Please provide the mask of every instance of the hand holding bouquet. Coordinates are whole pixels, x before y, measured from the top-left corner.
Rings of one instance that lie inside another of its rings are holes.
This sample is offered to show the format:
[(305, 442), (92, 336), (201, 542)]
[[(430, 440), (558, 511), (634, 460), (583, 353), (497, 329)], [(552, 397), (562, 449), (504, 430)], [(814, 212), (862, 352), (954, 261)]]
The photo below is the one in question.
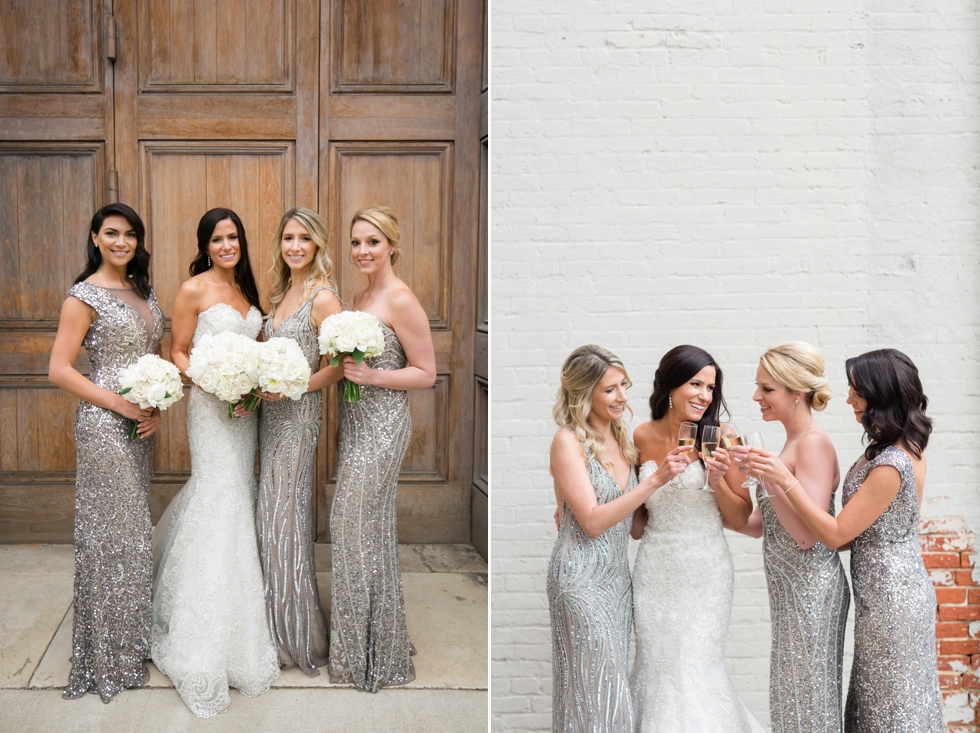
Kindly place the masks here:
[(311, 373), (310, 366), (299, 345), (291, 338), (272, 338), (265, 342), (257, 344), (256, 355), (256, 370), (259, 387), (266, 392), (277, 393), (297, 401), (306, 393)]
[[(165, 410), (183, 397), (183, 391), (180, 374), (176, 366), (154, 354), (146, 354), (134, 363), (119, 371), (120, 394), (130, 403), (137, 404), (143, 409), (157, 408), (161, 410)], [(134, 422), (128, 438), (136, 440), (139, 422)]]
[(260, 399), (255, 391), (259, 384), (257, 372), (257, 344), (253, 339), (229, 331), (202, 336), (191, 352), (190, 363), (186, 373), (201, 389), (229, 403), (228, 416), (234, 418), (233, 405), (241, 401), (243, 396), (248, 395), (243, 406), (248, 410), (254, 409)]
[[(330, 366), (337, 366), (343, 356), (350, 356), (360, 365), (365, 357), (379, 356), (384, 351), (384, 335), (379, 320), (371, 314), (360, 311), (345, 311), (330, 316), (322, 322), (318, 341), (321, 354), (331, 354)], [(355, 402), (360, 399), (359, 385), (346, 379), (344, 389), (344, 401)]]

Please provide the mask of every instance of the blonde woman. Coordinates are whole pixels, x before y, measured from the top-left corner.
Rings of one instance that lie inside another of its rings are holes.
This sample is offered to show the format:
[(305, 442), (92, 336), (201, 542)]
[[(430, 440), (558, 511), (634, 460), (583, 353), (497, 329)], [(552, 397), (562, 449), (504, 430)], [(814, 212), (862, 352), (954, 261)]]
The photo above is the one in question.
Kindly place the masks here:
[[(845, 623), (850, 597), (846, 579), (836, 547), (826, 547), (804, 521), (783, 491), (767, 491), (757, 488), (758, 506), (742, 532), (763, 539), (763, 553), (770, 601), (772, 637), (770, 672), (770, 713), (773, 733), (820, 733), (841, 731), (842, 666)], [(817, 507), (833, 516), (833, 495), (841, 480), (836, 451), (828, 435), (812, 414), (824, 409), (833, 394), (828, 385), (823, 357), (813, 345), (796, 341), (775, 345), (762, 355), (757, 369), (755, 399), (766, 422), (780, 422), (786, 430), (786, 441), (778, 455), (753, 449), (753, 453), (770, 457), (772, 466), (779, 466), (798, 491), (805, 491)], [(735, 447), (732, 455), (744, 458), (749, 449)]]
[(306, 395), (296, 401), (265, 393), (258, 426), (261, 469), (256, 518), (270, 631), (278, 649), (280, 667), (296, 666), (311, 677), (321, 674), (317, 668), (327, 664), (328, 654), (327, 624), (319, 598), (314, 555), (313, 466), (321, 425), (323, 387), (340, 380), (342, 371), (325, 364), (322, 370), (317, 338), (322, 320), (342, 310), (332, 280), (332, 264), (327, 249), (327, 229), (318, 213), (302, 207), (285, 212), (273, 242), (272, 280), (269, 293), (270, 311), (264, 326), (265, 338), (291, 338), (300, 346), (313, 372)]
[(688, 468), (689, 460), (680, 449), (671, 450), (659, 471), (637, 484), (635, 467), (639, 453), (630, 440), (623, 412), (627, 409), (626, 390), (631, 385), (622, 362), (606, 348), (588, 344), (573, 351), (564, 363), (553, 417), (561, 428), (552, 441), (550, 460), (555, 492), (561, 512), (560, 528), (550, 561), (547, 584), (553, 640), (553, 731), (595, 731), (633, 733), (634, 718), (628, 681), (627, 664), (633, 606), (627, 547), (633, 512), (657, 489)]
[(435, 357), (427, 314), (407, 284), (395, 275), (393, 267), (399, 256), (400, 228), (395, 214), (388, 207), (374, 206), (355, 212), (350, 229), (350, 255), (368, 284), (353, 295), (353, 310), (368, 313), (379, 320), (386, 341), (383, 353), (357, 364), (350, 356), (343, 361), (344, 377), (361, 386), (359, 402), (340, 402), (338, 479), (330, 517), (332, 544), (332, 599), (329, 670), (332, 682), (350, 682), (360, 689), (375, 692), (382, 686), (403, 684), (414, 679), (398, 556), (396, 516), (396, 493), (399, 470), (412, 434), (407, 390), (429, 389), (435, 383)]

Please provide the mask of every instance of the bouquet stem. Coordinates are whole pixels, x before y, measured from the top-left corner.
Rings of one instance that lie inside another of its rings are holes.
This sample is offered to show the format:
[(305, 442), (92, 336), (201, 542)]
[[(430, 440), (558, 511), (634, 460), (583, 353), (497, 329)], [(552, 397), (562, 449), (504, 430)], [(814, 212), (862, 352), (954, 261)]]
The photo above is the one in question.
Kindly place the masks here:
[(344, 391), (344, 402), (356, 402), (360, 400), (360, 392), (359, 385), (349, 380), (345, 380)]
[(130, 440), (141, 440), (142, 438), (137, 434), (137, 430), (139, 425), (139, 421), (132, 421), (133, 424), (128, 436)]
[[(258, 395), (256, 390), (254, 388), (244, 396), (241, 402), (246, 412), (250, 412), (254, 410), (262, 400)], [(234, 403), (229, 403), (228, 410), (228, 418), (235, 418), (234, 411)]]

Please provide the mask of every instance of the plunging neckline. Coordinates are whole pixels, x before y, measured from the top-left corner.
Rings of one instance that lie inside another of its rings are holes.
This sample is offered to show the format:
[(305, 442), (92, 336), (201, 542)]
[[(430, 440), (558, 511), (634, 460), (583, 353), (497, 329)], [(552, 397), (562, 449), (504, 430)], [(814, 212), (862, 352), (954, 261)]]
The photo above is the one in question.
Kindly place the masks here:
[(243, 321), (247, 320), (253, 310), (257, 310), (254, 305), (249, 305), (248, 311), (243, 315), (233, 306), (224, 302), (219, 302), (198, 313), (198, 319), (205, 313), (219, 306), (224, 306), (232, 310), (237, 314), (238, 314)]
[(278, 327), (274, 322), (274, 318), (271, 324), (272, 333), (273, 337), (283, 325), (285, 322), (294, 317), (302, 311), (308, 303), (312, 302), (312, 298), (301, 305), (297, 310), (285, 317), (279, 322)]
[[(153, 311), (152, 307), (149, 307), (150, 297), (144, 298), (150, 311), (151, 323), (147, 324), (144, 318), (135, 307), (113, 293), (113, 289), (87, 281), (82, 281), (83, 283), (100, 289), (106, 292), (111, 297), (128, 309), (133, 312), (140, 322), (143, 323), (145, 336), (144, 341), (144, 352), (152, 337), (152, 332), (157, 328), (157, 320)], [(117, 290), (133, 291), (138, 289), (134, 288), (118, 288)], [(146, 330), (148, 325), (151, 330)]]
[(600, 460), (596, 457), (596, 461), (603, 472), (604, 472), (610, 477), (620, 490), (621, 496), (625, 495), (628, 491), (630, 480), (634, 468), (630, 467), (627, 475), (626, 488), (620, 485), (614, 473), (605, 468)]

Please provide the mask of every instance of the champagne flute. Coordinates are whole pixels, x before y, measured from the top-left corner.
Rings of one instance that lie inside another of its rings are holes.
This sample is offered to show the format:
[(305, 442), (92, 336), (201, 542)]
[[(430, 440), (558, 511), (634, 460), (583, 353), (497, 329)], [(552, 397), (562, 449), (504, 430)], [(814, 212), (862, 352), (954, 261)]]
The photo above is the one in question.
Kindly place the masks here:
[(721, 439), (721, 444), (724, 449), (728, 450), (734, 446), (740, 446), (745, 444), (743, 436), (739, 434), (739, 432), (734, 424), (730, 423), (726, 426), (732, 431), (730, 434), (722, 434)]
[[(771, 495), (767, 491), (765, 484), (755, 477), (746, 472), (747, 479), (741, 486), (748, 489), (752, 493), (756, 487), (761, 485), (763, 489), (762, 493), (758, 497), (760, 500), (765, 499), (769, 499)], [(750, 448), (760, 448), (764, 449), (764, 441), (761, 433), (757, 432), (753, 432), (744, 436), (744, 444)]]
[(697, 424), (692, 422), (685, 422), (680, 423), (678, 438), (678, 446), (686, 449), (685, 452), (689, 452), (693, 450), (696, 442), (697, 430)]
[[(719, 438), (720, 430), (718, 426), (705, 426), (701, 445), (703, 458), (707, 461), (719, 446)], [(706, 475), (704, 484), (701, 490), (711, 491), (709, 484), (708, 469), (706, 464)]]

